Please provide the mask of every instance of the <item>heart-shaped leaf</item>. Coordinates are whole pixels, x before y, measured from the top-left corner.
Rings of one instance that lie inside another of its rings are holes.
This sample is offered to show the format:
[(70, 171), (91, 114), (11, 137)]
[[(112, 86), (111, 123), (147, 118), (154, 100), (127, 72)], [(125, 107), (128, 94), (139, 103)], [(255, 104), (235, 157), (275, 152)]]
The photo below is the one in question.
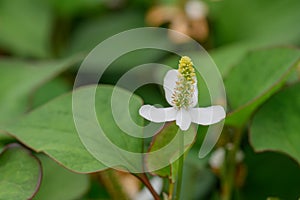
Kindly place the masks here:
[[(5, 130), (29, 147), (38, 152), (43, 152), (67, 168), (71, 170), (84, 173), (88, 173), (106, 169), (109, 166), (103, 164), (88, 152), (91, 151), (101, 157), (104, 156), (107, 162), (111, 162), (129, 159), (120, 151), (115, 151), (114, 145), (123, 150), (130, 152), (142, 153), (142, 148), (143, 140), (129, 135), (121, 130), (116, 121), (124, 125), (127, 131), (136, 134), (142, 135), (142, 128), (132, 130), (130, 125), (126, 122), (131, 122), (131, 118), (141, 126), (143, 120), (138, 114), (138, 110), (142, 104), (141, 99), (124, 90), (111, 86), (91, 86), (84, 87), (73, 92), (73, 97), (76, 98), (76, 106), (81, 112), (73, 114), (72, 105), (72, 94), (63, 95), (31, 112), (15, 124), (10, 126)], [(88, 95), (92, 95), (93, 100), (95, 98), (96, 105), (90, 105), (94, 108), (91, 113), (86, 113), (88, 107), (91, 107), (87, 103)], [(117, 101), (114, 107), (116, 112), (114, 117), (112, 110), (112, 94), (114, 91), (118, 94), (115, 100)], [(106, 140), (102, 140), (98, 134), (101, 130), (105, 132), (105, 138), (109, 138), (110, 143), (108, 145)], [(81, 136), (77, 130), (80, 125), (86, 127)], [(96, 110), (98, 120), (95, 122), (91, 116)], [(74, 117), (80, 121), (75, 128)], [(129, 107), (130, 117), (128, 117), (126, 110)], [(130, 99), (129, 105), (127, 105), (125, 99)], [(87, 146), (83, 145), (79, 137), (84, 141)], [(97, 130), (100, 123), (101, 129)], [(94, 97), (93, 91), (97, 91)]]
[(227, 77), (225, 81), (226, 90), (229, 102), (233, 112), (228, 115), (227, 114), (226, 123), (230, 125), (241, 126), (248, 120), (254, 110), (260, 105), (282, 86), (290, 73), (293, 71), (299, 62), (300, 56), (300, 52), (298, 49), (288, 48), (271, 48), (255, 51), (248, 54), (231, 72)]
[(256, 151), (264, 151), (269, 150), (283, 152), (287, 154), (296, 160), (300, 165), (300, 150), (299, 146), (300, 142), (300, 133), (299, 135), (300, 125), (299, 123), (300, 119), (300, 82), (282, 91), (275, 95), (261, 107), (255, 115), (253, 119), (252, 123), (250, 127), (250, 139), (253, 146)]
[(14, 200), (15, 199), (31, 199), (39, 188), (40, 183), (42, 176), (42, 172), (40, 162), (27, 150), (17, 144), (10, 144), (4, 148), (0, 155), (0, 172), (1, 176), (0, 183), (0, 199)]

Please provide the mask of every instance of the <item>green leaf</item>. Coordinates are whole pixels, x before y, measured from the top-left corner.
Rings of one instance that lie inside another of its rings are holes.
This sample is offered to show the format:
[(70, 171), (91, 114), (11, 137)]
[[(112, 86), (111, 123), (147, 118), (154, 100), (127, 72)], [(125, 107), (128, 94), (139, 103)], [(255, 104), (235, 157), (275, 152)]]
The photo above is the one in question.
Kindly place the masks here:
[[(7, 128), (6, 130), (24, 144), (38, 152), (43, 152), (67, 168), (77, 172), (88, 173), (106, 169), (108, 167), (101, 163), (90, 154), (82, 143), (75, 127), (72, 109), (72, 93), (59, 97), (52, 101), (42, 106), (25, 116), (23, 119)], [(118, 119), (122, 119), (125, 123), (132, 120), (126, 114), (127, 104), (123, 100), (131, 96), (129, 108), (132, 119), (141, 125), (142, 119), (138, 114), (138, 110), (142, 104), (142, 100), (136, 96), (124, 90), (116, 88), (112, 86), (98, 86), (95, 98), (98, 121), (105, 133), (110, 133), (106, 135), (112, 143), (125, 150), (133, 152), (142, 152), (142, 139), (136, 138), (128, 135), (121, 130), (116, 123), (112, 113), (111, 104), (111, 98), (113, 90), (116, 89), (118, 96), (118, 101), (119, 105), (117, 105)], [(91, 131), (96, 131), (96, 135), (92, 135), (84, 136), (89, 140), (89, 147), (93, 148), (93, 151), (111, 159), (124, 159), (122, 155), (116, 154), (109, 148), (104, 148), (106, 143), (98, 138), (98, 124), (92, 124), (89, 116), (84, 117), (85, 111), (87, 107), (87, 94), (94, 90), (95, 86), (91, 87), (84, 87), (73, 92), (80, 103), (78, 106), (82, 109), (81, 116), (76, 116), (81, 118), (84, 126)]]
[[(174, 183), (176, 178), (177, 173), (178, 157), (181, 154), (178, 151), (180, 142), (184, 142), (185, 150), (184, 149), (185, 155), (188, 151), (192, 145), (195, 141), (196, 137), (196, 129), (192, 126), (185, 132), (180, 131), (178, 127), (175, 122), (171, 122), (166, 125), (160, 132), (156, 134), (152, 141), (151, 145), (148, 152), (153, 152), (158, 151), (170, 144), (173, 143), (177, 145), (173, 150), (169, 152), (165, 151), (160, 154), (161, 157), (157, 157), (151, 156), (146, 157), (146, 164), (150, 170), (157, 162), (161, 162), (162, 160), (166, 160), (167, 166), (161, 169), (157, 170), (151, 173), (158, 175), (162, 177), (168, 177)], [(181, 137), (180, 138), (179, 134), (184, 134), (184, 141), (180, 141)]]
[(217, 66), (218, 67), (223, 78), (226, 78), (234, 66), (236, 66), (241, 60), (244, 56), (246, 56), (249, 51), (253, 51), (254, 49), (261, 48), (267, 46), (267, 44), (261, 42), (253, 41), (243, 41), (241, 42), (237, 42), (232, 44), (219, 47), (210, 51), (210, 55)]
[(272, 152), (265, 152), (256, 154), (248, 147), (245, 152), (245, 163), (247, 166), (247, 176), (243, 187), (241, 193), (243, 195), (240, 199), (248, 200), (259, 199), (266, 199), (271, 196), (277, 197), (281, 199), (295, 199), (299, 198), (300, 184), (300, 172), (298, 164), (288, 157), (281, 154), (276, 153)]
[(6, 50), (11, 53), (22, 56), (39, 57), (49, 57), (50, 53), (50, 42), (52, 27), (52, 15), (51, 10), (46, 1), (32, 0), (16, 0), (12, 1), (8, 0), (1, 0), (0, 5), (0, 17), (1, 21), (0, 32), (0, 46)]
[(88, 175), (82, 174), (76, 174), (69, 171), (56, 163), (52, 160), (46, 156), (42, 154), (38, 155), (38, 157), (41, 161), (43, 169), (43, 177), (40, 188), (33, 200), (49, 200), (56, 199), (71, 200), (78, 199), (83, 196), (84, 193), (88, 191), (89, 185), (89, 179)]
[(17, 144), (10, 144), (4, 148), (0, 155), (0, 172), (1, 176), (0, 183), (0, 199), (12, 200), (19, 199), (31, 199), (34, 195), (39, 187), (42, 175), (40, 163), (29, 151)]
[(226, 90), (229, 103), (233, 111), (227, 116), (226, 123), (232, 125), (241, 126), (247, 121), (255, 109), (265, 101), (282, 86), (290, 73), (294, 70), (298, 63), (300, 58), (300, 50), (289, 48), (271, 48), (255, 51), (250, 53), (235, 67), (233, 69), (227, 77), (225, 81)]
[(52, 80), (44, 84), (35, 91), (33, 95), (32, 102), (32, 107), (35, 108), (44, 104), (50, 100), (56, 97), (68, 92), (72, 90), (72, 85), (65, 80), (60, 77), (57, 77)]
[(300, 142), (300, 136), (299, 134), (300, 126), (299, 122), (300, 118), (300, 82), (280, 92), (274, 96), (261, 107), (255, 115), (253, 119), (252, 123), (250, 127), (250, 139), (253, 146), (256, 151), (264, 151), (269, 150), (282, 152), (287, 154), (296, 160), (300, 165), (300, 150), (299, 146)]
[(21, 60), (1, 59), (0, 62), (0, 81), (1, 79), (0, 90), (1, 95), (0, 102), (0, 127), (9, 122), (14, 120), (22, 114), (29, 109), (30, 96), (37, 88), (48, 80), (56, 76), (60, 73), (76, 63), (81, 59), (81, 56), (75, 56), (64, 60), (48, 62), (26, 62)]

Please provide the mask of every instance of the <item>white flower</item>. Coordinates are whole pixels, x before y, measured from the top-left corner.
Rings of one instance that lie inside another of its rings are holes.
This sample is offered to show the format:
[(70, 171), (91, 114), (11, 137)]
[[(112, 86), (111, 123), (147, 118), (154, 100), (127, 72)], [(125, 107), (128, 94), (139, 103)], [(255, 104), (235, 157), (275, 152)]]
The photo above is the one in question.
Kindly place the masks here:
[(209, 107), (201, 108), (195, 108), (198, 102), (198, 94), (197, 81), (193, 65), (190, 58), (184, 55), (179, 62), (179, 70), (172, 70), (168, 71), (164, 79), (163, 85), (166, 99), (172, 107), (164, 108), (157, 108), (153, 106), (149, 105), (144, 105), (140, 108), (139, 113), (141, 116), (150, 121), (159, 123), (162, 122), (172, 121), (176, 120), (176, 124), (180, 127), (181, 130), (187, 130), (192, 122), (197, 124), (206, 125), (210, 125), (218, 122), (225, 118), (225, 111), (223, 107), (218, 105)]

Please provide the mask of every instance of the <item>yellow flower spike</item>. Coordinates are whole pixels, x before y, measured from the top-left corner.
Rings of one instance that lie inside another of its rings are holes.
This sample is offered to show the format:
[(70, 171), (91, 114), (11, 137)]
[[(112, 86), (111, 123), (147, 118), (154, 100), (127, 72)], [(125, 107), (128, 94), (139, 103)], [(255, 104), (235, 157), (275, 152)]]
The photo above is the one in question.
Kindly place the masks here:
[(192, 98), (194, 90), (194, 85), (196, 81), (196, 76), (195, 71), (193, 67), (193, 64), (190, 58), (186, 56), (184, 56), (180, 59), (179, 63), (178, 74), (178, 80), (176, 83), (176, 87), (174, 92), (172, 96), (172, 102), (176, 105), (177, 109), (183, 108), (188, 109), (193, 102)]

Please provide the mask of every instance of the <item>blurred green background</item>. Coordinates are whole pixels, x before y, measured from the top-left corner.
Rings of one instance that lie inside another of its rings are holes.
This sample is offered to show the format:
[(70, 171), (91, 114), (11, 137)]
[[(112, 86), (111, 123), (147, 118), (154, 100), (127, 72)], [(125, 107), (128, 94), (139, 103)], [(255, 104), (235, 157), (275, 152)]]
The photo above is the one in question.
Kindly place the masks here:
[[(185, 33), (199, 42), (210, 54), (216, 63), (224, 79), (228, 97), (230, 115), (226, 123), (226, 127), (218, 144), (220, 148), (233, 141), (231, 131), (240, 126), (245, 134), (241, 140), (241, 149), (244, 153), (245, 159), (237, 165), (233, 199), (266, 199), (270, 197), (278, 197), (284, 199), (295, 199), (300, 197), (300, 136), (299, 117), (300, 109), (299, 84), (300, 70), (299, 63), (300, 29), (300, 0), (294, 0), (172, 0), (0, 0), (0, 127), (15, 121), (21, 116), (60, 95), (72, 90), (73, 83), (78, 67), (84, 56), (98, 44), (114, 34), (133, 28), (149, 26), (169, 28)], [(119, 174), (102, 174), (99, 181), (98, 175), (79, 175), (68, 171), (42, 155), (38, 155), (45, 167), (45, 179), (36, 199), (119, 199), (108, 182), (111, 177), (123, 177)], [(209, 167), (208, 159), (198, 160), (197, 154), (204, 136), (200, 134), (186, 161), (183, 189), (183, 200), (200, 199), (218, 199), (222, 189), (224, 175), (220, 170)], [(122, 74), (139, 64), (152, 62), (157, 63), (173, 63), (175, 69), (179, 59), (166, 52), (155, 51), (149, 50), (133, 52), (123, 56), (113, 63), (113, 70), (106, 73), (100, 82), (114, 84)], [(144, 99), (145, 103), (166, 105), (161, 87), (154, 85), (146, 85), (135, 92)], [(0, 133), (0, 148), (17, 140)], [(272, 150), (272, 152), (254, 153), (252, 146), (258, 151)], [(54, 184), (62, 180), (66, 181), (64, 187)], [(294, 87), (281, 93), (281, 88)], [(185, 43), (180, 41), (173, 38), (174, 42)], [(288, 142), (285, 137), (291, 137)], [(194, 53), (187, 51), (187, 55)]]

